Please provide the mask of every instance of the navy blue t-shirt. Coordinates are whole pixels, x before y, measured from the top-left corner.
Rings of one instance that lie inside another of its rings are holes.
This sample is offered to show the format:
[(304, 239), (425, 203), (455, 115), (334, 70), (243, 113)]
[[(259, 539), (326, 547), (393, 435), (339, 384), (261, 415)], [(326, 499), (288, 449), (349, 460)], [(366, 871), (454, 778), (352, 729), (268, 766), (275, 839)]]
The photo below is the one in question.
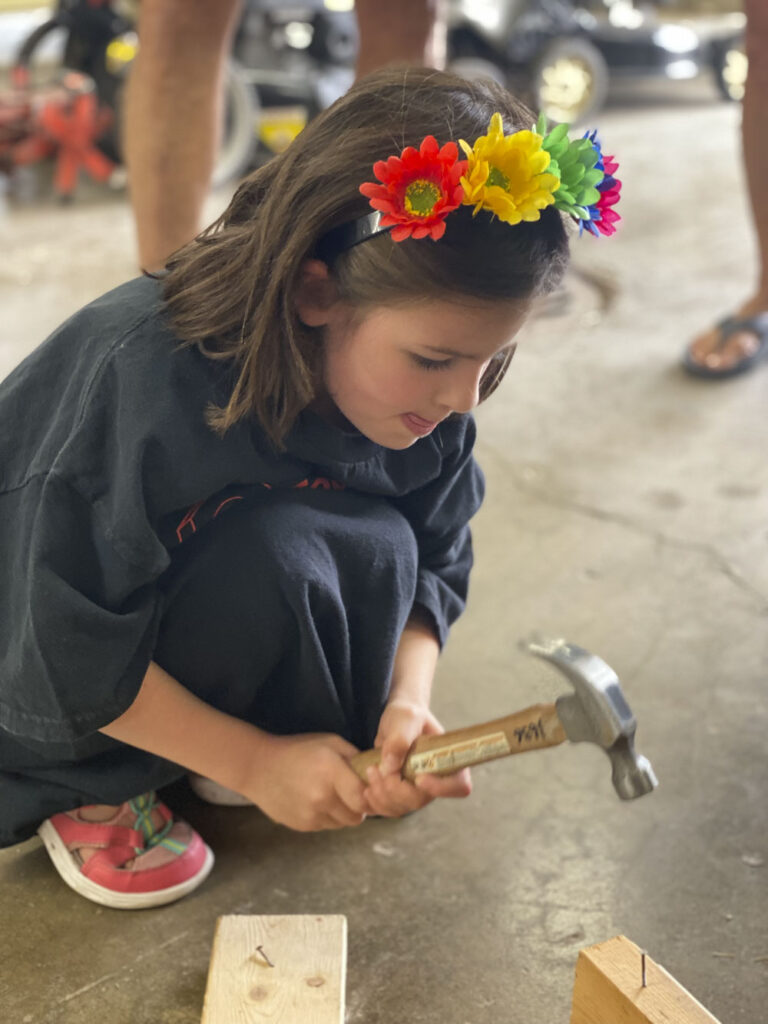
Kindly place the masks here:
[[(416, 539), (419, 560), (414, 601), (430, 613), (441, 643), (465, 604), (472, 555), (468, 522), (482, 501), (483, 478), (472, 456), (475, 430), (471, 416), (456, 416), (407, 450), (395, 451), (379, 446), (356, 431), (345, 432), (308, 412), (301, 415), (287, 438), (285, 450), (277, 453), (255, 423), (240, 422), (220, 438), (205, 424), (206, 407), (226, 401), (228, 367), (190, 347), (181, 347), (165, 323), (160, 283), (142, 277), (121, 286), (77, 312), (0, 384), (0, 729), (20, 739), (55, 744), (90, 735), (122, 714), (134, 700), (156, 648), (162, 624), (165, 579), (184, 543), (267, 489), (290, 488), (298, 495), (327, 491), (338, 507), (354, 509), (361, 495), (387, 502), (405, 516)], [(343, 538), (335, 537), (339, 564), (354, 564)]]

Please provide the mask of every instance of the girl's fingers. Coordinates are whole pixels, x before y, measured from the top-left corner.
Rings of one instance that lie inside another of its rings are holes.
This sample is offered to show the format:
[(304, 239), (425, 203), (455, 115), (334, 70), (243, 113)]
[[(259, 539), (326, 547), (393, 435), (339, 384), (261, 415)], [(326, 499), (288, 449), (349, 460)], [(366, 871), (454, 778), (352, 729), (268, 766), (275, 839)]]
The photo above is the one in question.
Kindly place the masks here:
[(350, 767), (345, 766), (345, 770), (340, 773), (335, 783), (335, 787), (338, 798), (350, 813), (356, 816), (364, 815), (367, 810), (367, 806), (365, 794), (365, 785)]
[(432, 798), (462, 798), (470, 796), (472, 789), (470, 770), (466, 768), (458, 772), (444, 777), (426, 774), (416, 776), (415, 787)]
[(388, 798), (378, 798), (371, 793), (368, 797), (370, 808), (369, 813), (375, 815), (388, 818), (398, 818), (419, 809), (425, 802), (424, 800), (416, 806), (395, 802)]
[(326, 813), (321, 815), (317, 815), (303, 826), (299, 828), (299, 831), (306, 832), (315, 832), (340, 829), (344, 827), (331, 813)]
[(398, 817), (399, 815), (393, 812), (390, 806), (386, 804), (379, 799), (372, 793), (368, 793), (366, 797), (369, 808), (369, 814), (381, 817)]
[(412, 742), (402, 737), (397, 737), (396, 739), (385, 741), (382, 746), (380, 767), (382, 774), (386, 776), (393, 775), (399, 775)]
[(328, 745), (332, 747), (338, 754), (346, 760), (349, 760), (361, 752), (354, 745), (338, 735), (328, 733), (327, 738)]
[(383, 787), (379, 788), (369, 787), (365, 794), (370, 808), (370, 812), (385, 817), (399, 817), (418, 809), (430, 800), (422, 794), (415, 794), (415, 797), (410, 794), (405, 799), (399, 795), (394, 795)]
[(398, 776), (383, 776), (379, 769), (373, 765), (368, 771), (369, 785), (365, 792), (368, 805), (374, 813), (389, 817), (397, 817), (421, 808), (432, 799), (429, 795)]
[(319, 829), (338, 829), (358, 826), (365, 818), (367, 812), (357, 814), (349, 810), (344, 804), (340, 802), (327, 810), (326, 814), (321, 819), (319, 825)]
[(423, 735), (442, 735), (444, 730), (436, 718), (430, 712), (424, 722), (422, 732)]
[(336, 812), (333, 816), (336, 823), (335, 827), (341, 828), (352, 827), (357, 827), (365, 820), (367, 812), (359, 814), (354, 814), (345, 809), (345, 811)]
[(338, 827), (354, 827), (362, 823), (368, 811), (367, 802), (364, 795), (365, 789), (360, 779), (350, 770), (345, 767), (344, 771), (337, 776), (334, 786), (335, 792), (325, 812), (336, 822)]

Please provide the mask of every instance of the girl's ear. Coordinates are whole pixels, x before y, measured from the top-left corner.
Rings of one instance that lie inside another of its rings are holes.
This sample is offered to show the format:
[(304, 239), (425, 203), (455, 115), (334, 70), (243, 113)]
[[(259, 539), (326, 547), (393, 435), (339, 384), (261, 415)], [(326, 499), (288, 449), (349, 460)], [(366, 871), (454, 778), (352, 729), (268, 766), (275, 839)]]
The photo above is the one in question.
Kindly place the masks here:
[(302, 264), (295, 303), (298, 314), (304, 324), (311, 327), (321, 327), (329, 323), (338, 300), (338, 292), (327, 265), (319, 259), (308, 259)]

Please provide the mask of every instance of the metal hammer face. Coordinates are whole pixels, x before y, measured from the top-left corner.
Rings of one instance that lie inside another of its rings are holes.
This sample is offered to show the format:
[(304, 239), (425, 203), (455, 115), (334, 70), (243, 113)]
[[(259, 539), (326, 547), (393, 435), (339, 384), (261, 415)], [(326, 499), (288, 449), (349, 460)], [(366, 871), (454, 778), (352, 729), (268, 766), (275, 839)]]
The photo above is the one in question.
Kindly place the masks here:
[(612, 781), (620, 799), (630, 800), (650, 792), (659, 784), (648, 759), (636, 753), (634, 743), (637, 722), (624, 697), (616, 674), (602, 659), (579, 647), (561, 640), (546, 640), (535, 638), (524, 643), (527, 650), (557, 666), (574, 687), (575, 692), (559, 698), (555, 702), (558, 716), (568, 739), (574, 742), (593, 742), (604, 749), (612, 763)]

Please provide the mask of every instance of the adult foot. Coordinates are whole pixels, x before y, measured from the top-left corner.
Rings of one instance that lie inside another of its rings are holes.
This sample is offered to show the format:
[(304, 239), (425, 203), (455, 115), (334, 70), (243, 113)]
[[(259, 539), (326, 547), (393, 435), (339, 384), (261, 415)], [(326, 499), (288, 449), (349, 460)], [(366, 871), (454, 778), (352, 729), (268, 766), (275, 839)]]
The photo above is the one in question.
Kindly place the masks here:
[(119, 909), (138, 909), (157, 906), (177, 900), (199, 886), (205, 880), (213, 865), (213, 854), (200, 837), (188, 824), (174, 819), (168, 808), (158, 801), (154, 793), (148, 793), (117, 806), (91, 805), (56, 815), (44, 821), (38, 830), (54, 865), (64, 881), (79, 894), (97, 903)]
[(696, 337), (684, 352), (683, 365), (691, 374), (712, 378), (729, 377), (747, 371), (768, 354), (768, 299), (760, 297), (745, 304), (733, 315)]

